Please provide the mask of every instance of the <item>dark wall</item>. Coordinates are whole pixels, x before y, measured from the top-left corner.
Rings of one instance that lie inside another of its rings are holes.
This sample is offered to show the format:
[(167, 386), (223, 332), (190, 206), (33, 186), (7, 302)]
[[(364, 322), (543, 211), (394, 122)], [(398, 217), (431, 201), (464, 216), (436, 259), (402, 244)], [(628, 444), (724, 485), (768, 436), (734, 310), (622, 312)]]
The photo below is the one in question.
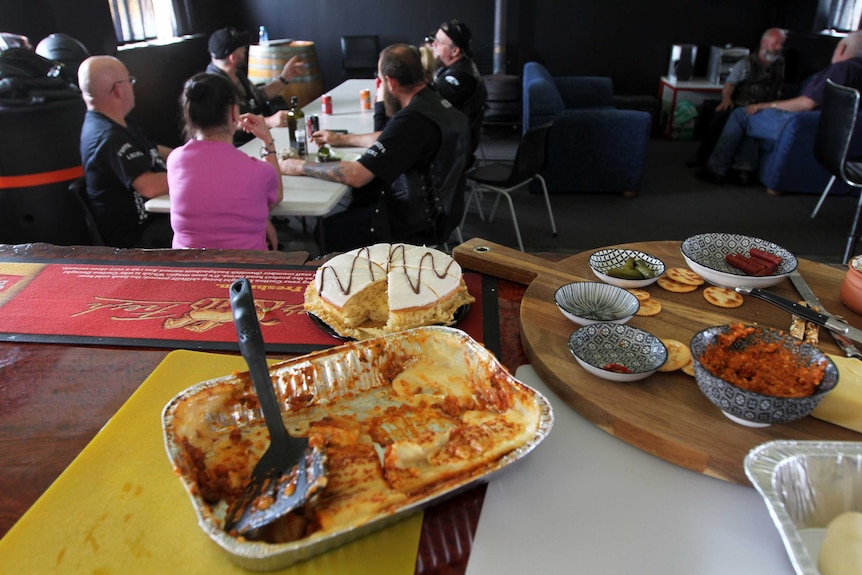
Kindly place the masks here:
[[(690, 43), (699, 45), (695, 74), (705, 75), (710, 45), (728, 44), (755, 47), (763, 30), (773, 25), (791, 29), (788, 54), (789, 73), (806, 75), (827, 64), (834, 42), (811, 33), (819, 0), (627, 0), (508, 0), (505, 20), (507, 73), (518, 75), (525, 61), (536, 60), (546, 64), (553, 74), (594, 74), (612, 76), (616, 94), (656, 94), (660, 76), (667, 73), (671, 44)], [(396, 42), (418, 43), (444, 21), (455, 17), (468, 23), (473, 31), (473, 46), (481, 71), (492, 73), (495, 0), (483, 0), (199, 0), (204, 35), (178, 43), (119, 51), (118, 55), (141, 82), (136, 86), (137, 106), (134, 114), (160, 142), (175, 146), (180, 140), (176, 103), (183, 81), (206, 65), (206, 35), (220, 26), (231, 25), (251, 31), (255, 40), (258, 25), (265, 24), (271, 39), (287, 37), (314, 41), (324, 90), (341, 82), (340, 36), (351, 34), (378, 34), (383, 46)], [(65, 32), (81, 40), (92, 53), (116, 53), (107, 0), (23, 0), (0, 2), (0, 30), (26, 34), (35, 42), (52, 32)]]
[(381, 47), (398, 42), (419, 44), (426, 34), (433, 33), (441, 22), (455, 17), (469, 24), (473, 32), (473, 46), (477, 51), (483, 47), (491, 47), (493, 39), (494, 0), (462, 0), (458, 2), (450, 0), (367, 0), (359, 1), (337, 0), (316, 0), (308, 2), (269, 0), (245, 0), (247, 18), (244, 22), (255, 40), (258, 26), (265, 25), (271, 39), (290, 38), (314, 41), (325, 90), (342, 82), (340, 39), (341, 35), (378, 34)]
[[(205, 69), (209, 61), (207, 50), (207, 36), (199, 35), (183, 42), (147, 47), (143, 49), (121, 50), (118, 55), (137, 81), (135, 86), (136, 106), (132, 114), (137, 120), (143, 123), (152, 138), (163, 145), (174, 147), (182, 143), (181, 135), (182, 127), (178, 101), (185, 81), (194, 74)], [(154, 61), (162, 64), (158, 66), (153, 66)]]
[[(710, 46), (728, 44), (755, 47), (763, 30), (771, 26), (780, 26), (807, 33), (811, 27), (819, 0), (654, 0), (648, 3), (641, 0), (571, 0), (564, 2), (552, 0), (508, 0), (506, 21), (508, 74), (519, 74), (524, 61), (535, 60), (545, 63), (554, 74), (591, 74), (612, 76), (617, 94), (655, 94), (660, 76), (667, 73), (671, 45), (690, 42), (699, 46), (695, 73), (706, 75)], [(446, 19), (457, 18), (468, 23), (474, 32), (473, 46), (480, 69), (491, 74), (494, 35), (495, 5), (494, 0), (410, 0), (379, 0), (349, 3), (345, 0), (316, 0), (312, 2), (280, 2), (276, 0), (245, 0), (246, 18), (243, 23), (254, 33), (260, 24), (266, 25), (271, 38), (286, 37), (314, 40), (325, 88), (341, 81), (339, 38), (348, 34), (379, 34), (382, 45), (403, 41), (415, 43)]]

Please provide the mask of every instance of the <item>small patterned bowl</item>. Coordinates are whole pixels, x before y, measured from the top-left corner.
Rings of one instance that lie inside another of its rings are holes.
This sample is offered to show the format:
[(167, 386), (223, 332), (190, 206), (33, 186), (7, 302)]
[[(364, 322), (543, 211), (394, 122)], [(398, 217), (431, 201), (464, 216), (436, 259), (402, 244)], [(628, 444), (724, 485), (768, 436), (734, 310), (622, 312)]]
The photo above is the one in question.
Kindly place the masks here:
[(707, 398), (729, 418), (739, 424), (751, 427), (765, 427), (775, 423), (785, 423), (794, 421), (809, 415), (838, 382), (838, 370), (830, 358), (816, 347), (802, 342), (779, 330), (755, 326), (755, 331), (744, 340), (734, 342), (730, 349), (742, 352), (747, 346), (762, 342), (775, 342), (794, 353), (800, 366), (823, 362), (827, 362), (824, 376), (816, 391), (812, 395), (804, 397), (779, 397), (762, 394), (741, 388), (708, 371), (700, 362), (700, 358), (708, 347), (713, 344), (718, 336), (731, 330), (730, 324), (706, 328), (692, 338), (690, 346), (694, 362), (695, 376), (698, 386)]
[(646, 331), (627, 325), (602, 323), (588, 325), (578, 329), (570, 336), (569, 347), (577, 362), (587, 371), (604, 379), (620, 382), (630, 382), (647, 378), (666, 362), (668, 355), (667, 349), (658, 337)]
[[(609, 248), (594, 252), (589, 259), (589, 264), (596, 277), (606, 283), (625, 288), (640, 288), (653, 284), (665, 271), (665, 264), (658, 258), (637, 250), (617, 248)], [(638, 259), (645, 263), (654, 274), (652, 278), (636, 279), (627, 279), (615, 277), (607, 274), (609, 270), (622, 266), (631, 257)]]
[(600, 322), (625, 323), (639, 310), (640, 304), (636, 297), (625, 289), (599, 282), (575, 282), (564, 285), (557, 289), (554, 295), (555, 302), (563, 315), (575, 323), (585, 325)]
[[(706, 233), (689, 237), (681, 243), (681, 252), (688, 266), (696, 273), (712, 284), (732, 289), (741, 286), (765, 288), (777, 284), (797, 268), (798, 264), (797, 258), (788, 250), (772, 242), (749, 236), (727, 233)], [(749, 248), (757, 248), (771, 253), (781, 258), (781, 263), (773, 274), (765, 276), (746, 275), (743, 271), (728, 264), (724, 259), (726, 255), (736, 253), (747, 255)]]

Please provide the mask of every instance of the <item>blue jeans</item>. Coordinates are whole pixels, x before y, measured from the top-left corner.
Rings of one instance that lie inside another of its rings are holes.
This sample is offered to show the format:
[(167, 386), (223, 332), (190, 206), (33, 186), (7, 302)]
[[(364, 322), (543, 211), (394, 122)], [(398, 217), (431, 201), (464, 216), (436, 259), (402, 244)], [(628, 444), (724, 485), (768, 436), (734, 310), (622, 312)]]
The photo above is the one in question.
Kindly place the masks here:
[(753, 140), (775, 140), (779, 132), (794, 112), (790, 112), (774, 109), (768, 109), (762, 110), (752, 115), (746, 114), (744, 106), (734, 110), (725, 124), (720, 137), (714, 149), (707, 162), (707, 167), (715, 173), (721, 175), (725, 175), (731, 166), (751, 171), (756, 171), (758, 144)]

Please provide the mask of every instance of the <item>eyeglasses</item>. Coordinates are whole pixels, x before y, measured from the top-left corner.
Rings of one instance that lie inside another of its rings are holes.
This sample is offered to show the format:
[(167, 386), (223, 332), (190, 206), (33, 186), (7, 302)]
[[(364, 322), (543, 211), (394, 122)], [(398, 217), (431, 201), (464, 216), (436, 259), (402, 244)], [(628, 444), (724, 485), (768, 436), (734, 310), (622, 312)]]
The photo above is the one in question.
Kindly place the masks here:
[(129, 76), (128, 79), (122, 80), (117, 81), (113, 83), (110, 90), (108, 91), (112, 91), (118, 84), (121, 84), (125, 82), (129, 82), (132, 87), (136, 84), (136, 78), (133, 76)]

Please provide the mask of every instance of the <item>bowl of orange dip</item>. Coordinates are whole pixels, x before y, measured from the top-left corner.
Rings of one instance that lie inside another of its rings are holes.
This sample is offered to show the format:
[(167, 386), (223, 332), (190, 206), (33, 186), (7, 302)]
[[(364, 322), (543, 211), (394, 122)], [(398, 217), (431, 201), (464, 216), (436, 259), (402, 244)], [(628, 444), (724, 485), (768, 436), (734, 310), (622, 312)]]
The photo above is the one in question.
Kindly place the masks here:
[(838, 371), (835, 365), (822, 351), (779, 330), (764, 327), (739, 324), (730, 324), (707, 328), (694, 336), (690, 344), (698, 386), (707, 398), (732, 420), (746, 426), (759, 427), (795, 421), (809, 415), (838, 382)]

